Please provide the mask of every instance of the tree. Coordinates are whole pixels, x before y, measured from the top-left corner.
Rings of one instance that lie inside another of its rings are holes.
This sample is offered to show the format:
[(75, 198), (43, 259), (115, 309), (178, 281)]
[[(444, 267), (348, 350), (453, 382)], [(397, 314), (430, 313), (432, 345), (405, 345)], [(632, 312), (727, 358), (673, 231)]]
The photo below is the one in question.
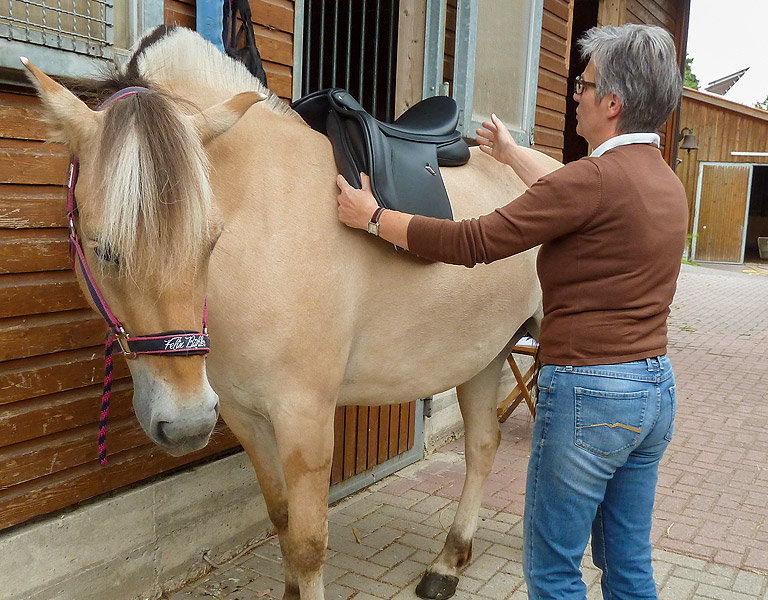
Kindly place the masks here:
[(696, 75), (692, 71), (692, 63), (694, 59), (686, 54), (685, 63), (684, 86), (690, 88), (697, 90), (699, 89), (699, 81)]
[(755, 108), (766, 110), (768, 111), (768, 94), (765, 99), (766, 100), (756, 102), (755, 104)]

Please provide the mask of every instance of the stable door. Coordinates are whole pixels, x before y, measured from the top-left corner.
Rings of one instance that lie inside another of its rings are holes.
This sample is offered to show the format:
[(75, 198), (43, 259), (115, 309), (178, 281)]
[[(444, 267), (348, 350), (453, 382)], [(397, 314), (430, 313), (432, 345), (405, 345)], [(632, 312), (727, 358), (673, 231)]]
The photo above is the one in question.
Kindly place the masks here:
[(752, 175), (752, 165), (733, 163), (701, 163), (699, 171), (694, 228), (694, 237), (692, 242), (693, 260), (703, 262), (743, 263), (748, 208)]

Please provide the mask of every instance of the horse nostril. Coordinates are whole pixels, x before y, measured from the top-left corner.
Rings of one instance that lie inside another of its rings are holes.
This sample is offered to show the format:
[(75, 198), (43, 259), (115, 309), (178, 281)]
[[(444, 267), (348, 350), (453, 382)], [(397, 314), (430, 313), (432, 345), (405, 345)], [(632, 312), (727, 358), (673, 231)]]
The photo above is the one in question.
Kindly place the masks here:
[(217, 420), (219, 416), (220, 412), (220, 403), (217, 399), (215, 406), (214, 407), (215, 419), (213, 420)]
[(167, 426), (171, 424), (167, 421), (161, 421), (156, 424), (156, 438), (159, 443), (169, 443), (170, 441), (166, 431)]

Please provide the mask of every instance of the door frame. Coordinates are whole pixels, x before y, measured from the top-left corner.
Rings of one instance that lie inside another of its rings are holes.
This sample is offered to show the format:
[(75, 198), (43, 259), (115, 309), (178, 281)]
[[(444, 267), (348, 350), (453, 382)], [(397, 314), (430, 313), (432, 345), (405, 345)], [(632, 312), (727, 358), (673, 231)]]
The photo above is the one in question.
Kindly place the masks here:
[[(691, 243), (691, 257), (695, 262), (710, 263), (733, 264), (743, 264), (745, 255), (747, 228), (753, 177), (755, 163), (750, 163), (719, 161), (701, 161), (699, 164), (694, 214), (693, 233)], [(702, 191), (703, 171), (705, 165), (708, 166), (728, 166), (749, 167), (749, 181), (747, 189), (747, 199), (743, 221), (743, 228), (740, 257), (740, 261), (736, 262), (732, 261), (721, 261), (701, 260), (696, 258), (697, 235), (699, 223), (701, 191)]]

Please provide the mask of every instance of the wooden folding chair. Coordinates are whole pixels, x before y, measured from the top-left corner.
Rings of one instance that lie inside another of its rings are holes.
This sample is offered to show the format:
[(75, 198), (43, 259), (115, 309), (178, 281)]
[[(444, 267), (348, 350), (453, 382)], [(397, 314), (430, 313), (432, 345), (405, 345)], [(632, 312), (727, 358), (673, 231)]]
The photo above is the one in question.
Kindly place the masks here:
[[(533, 417), (535, 418), (535, 404), (532, 398), (531, 393), (536, 381), (540, 366), (538, 342), (528, 338), (516, 345), (507, 359), (516, 380), (516, 386), (505, 399), (497, 406), (497, 417), (499, 422), (505, 422), (511, 413), (524, 401)], [(522, 374), (514, 358), (514, 354), (520, 354), (532, 357), (534, 361), (524, 374)]]

